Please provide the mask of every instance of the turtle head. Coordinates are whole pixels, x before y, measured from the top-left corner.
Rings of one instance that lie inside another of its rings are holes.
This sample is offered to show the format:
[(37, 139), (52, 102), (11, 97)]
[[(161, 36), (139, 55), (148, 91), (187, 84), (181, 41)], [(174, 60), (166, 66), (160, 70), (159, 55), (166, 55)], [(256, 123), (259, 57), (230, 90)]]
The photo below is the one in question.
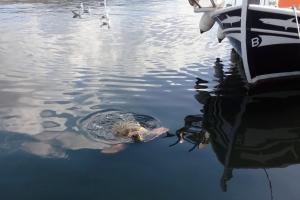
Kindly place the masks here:
[(143, 141), (143, 137), (140, 135), (142, 134), (136, 133), (132, 134), (131, 133), (131, 138), (136, 142), (142, 142)]

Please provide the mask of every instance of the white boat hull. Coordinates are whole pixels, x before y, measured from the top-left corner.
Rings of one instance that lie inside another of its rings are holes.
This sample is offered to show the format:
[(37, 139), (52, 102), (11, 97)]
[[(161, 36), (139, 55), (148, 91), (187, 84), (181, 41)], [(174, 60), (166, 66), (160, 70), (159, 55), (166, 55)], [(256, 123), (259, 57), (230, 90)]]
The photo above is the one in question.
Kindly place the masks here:
[[(215, 11), (213, 15), (214, 20), (219, 24), (223, 32), (239, 55), (243, 58), (244, 68), (248, 83), (255, 83), (262, 80), (287, 77), (300, 75), (300, 42), (297, 23), (294, 11), (291, 9), (286, 9), (264, 6), (250, 4), (245, 12), (243, 17), (243, 10), (241, 6), (226, 8)], [(298, 21), (300, 21), (298, 16)]]

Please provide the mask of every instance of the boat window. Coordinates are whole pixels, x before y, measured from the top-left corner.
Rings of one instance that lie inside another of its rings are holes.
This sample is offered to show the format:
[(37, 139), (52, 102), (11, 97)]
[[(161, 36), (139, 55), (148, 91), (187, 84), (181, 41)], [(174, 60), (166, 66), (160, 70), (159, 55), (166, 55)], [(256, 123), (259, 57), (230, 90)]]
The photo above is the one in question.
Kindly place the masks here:
[(249, 4), (258, 4), (259, 5), (260, 4), (260, 0), (249, 0)]

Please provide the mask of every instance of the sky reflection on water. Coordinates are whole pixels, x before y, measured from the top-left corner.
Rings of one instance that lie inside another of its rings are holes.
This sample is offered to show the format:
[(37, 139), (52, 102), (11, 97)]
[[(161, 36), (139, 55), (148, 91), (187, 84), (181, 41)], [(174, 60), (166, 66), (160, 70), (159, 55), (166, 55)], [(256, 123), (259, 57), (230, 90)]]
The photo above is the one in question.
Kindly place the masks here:
[[(207, 44), (201, 45), (197, 28), (197, 17), (190, 12), (190, 8), (185, 4), (153, 2), (109, 2), (109, 9), (112, 26), (110, 30), (99, 28), (98, 4), (94, 0), (87, 3), (95, 7), (92, 11), (92, 15), (86, 19), (78, 20), (72, 18), (71, 10), (75, 8), (78, 2), (60, 3), (56, 4), (50, 1), (47, 5), (43, 3), (29, 4), (2, 4), (0, 20), (7, 22), (0, 25), (1, 35), (0, 55), (2, 64), (1, 73), (1, 90), (6, 96), (13, 95), (15, 103), (11, 102), (11, 97), (0, 109), (20, 117), (12, 123), (5, 122), (2, 126), (6, 130), (24, 132), (31, 134), (35, 134), (43, 131), (39, 114), (44, 110), (51, 110), (61, 113), (76, 115), (91, 111), (91, 107), (99, 104), (112, 106), (114, 101), (117, 106), (128, 103), (126, 99), (132, 96), (143, 95), (154, 89), (167, 92), (172, 89), (166, 88), (160, 89), (167, 82), (171, 87), (183, 83), (175, 83), (184, 79), (188, 80), (194, 78), (182, 66), (191, 65), (199, 65), (192, 63), (204, 62), (210, 62), (208, 58), (211, 53), (207, 52), (203, 59), (199, 59), (199, 53), (207, 48)], [(145, 76), (156, 78), (160, 81), (149, 80)], [(62, 126), (61, 130), (65, 130), (62, 122), (54, 121)]]

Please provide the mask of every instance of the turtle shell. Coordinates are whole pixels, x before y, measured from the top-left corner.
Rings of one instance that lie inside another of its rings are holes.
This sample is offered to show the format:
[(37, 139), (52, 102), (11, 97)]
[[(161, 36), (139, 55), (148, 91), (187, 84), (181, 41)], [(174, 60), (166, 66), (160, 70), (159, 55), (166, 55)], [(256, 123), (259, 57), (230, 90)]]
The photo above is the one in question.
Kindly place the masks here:
[(154, 130), (161, 127), (160, 121), (150, 116), (117, 110), (101, 110), (103, 111), (98, 111), (90, 114), (80, 119), (77, 124), (81, 132), (89, 138), (93, 140), (104, 142), (109, 144), (113, 144), (126, 143), (133, 142), (133, 139), (129, 137), (123, 137), (114, 133), (113, 129), (115, 123), (119, 123), (120, 121), (129, 122), (133, 124), (138, 124), (142, 127), (148, 131), (143, 131), (143, 141), (146, 142), (151, 140), (159, 136)]

